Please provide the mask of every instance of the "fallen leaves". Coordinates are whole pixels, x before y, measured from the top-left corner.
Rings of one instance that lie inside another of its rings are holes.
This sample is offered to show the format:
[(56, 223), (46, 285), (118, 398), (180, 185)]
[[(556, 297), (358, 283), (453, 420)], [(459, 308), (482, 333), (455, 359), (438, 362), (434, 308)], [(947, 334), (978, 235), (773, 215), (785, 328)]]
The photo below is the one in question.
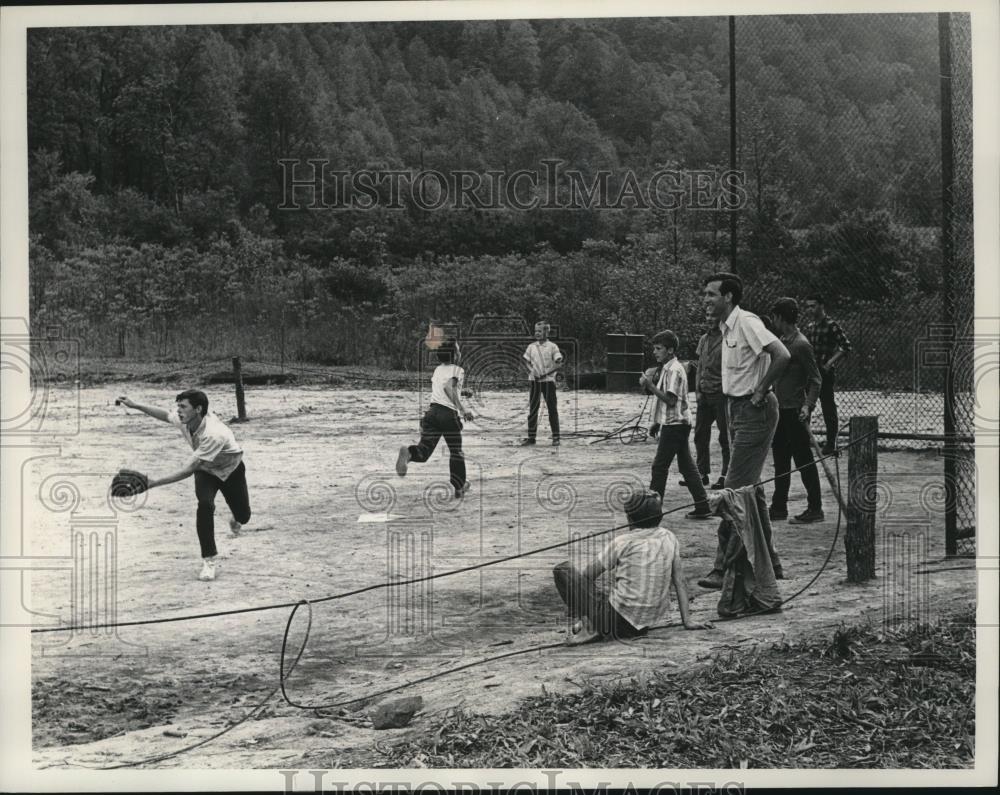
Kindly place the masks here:
[[(592, 681), (580, 692), (544, 695), (525, 700), (516, 711), (500, 716), (480, 716), (457, 711), (422, 737), (399, 743), (381, 764), (402, 767), (417, 758), (430, 767), (566, 767), (783, 768), (806, 767), (941, 768), (970, 766), (974, 759), (975, 638), (972, 612), (930, 627), (878, 632), (871, 626), (840, 627), (826, 639), (718, 654), (710, 665), (679, 673), (665, 670), (652, 677), (608, 684)], [(934, 665), (914, 664), (913, 655), (922, 655)]]

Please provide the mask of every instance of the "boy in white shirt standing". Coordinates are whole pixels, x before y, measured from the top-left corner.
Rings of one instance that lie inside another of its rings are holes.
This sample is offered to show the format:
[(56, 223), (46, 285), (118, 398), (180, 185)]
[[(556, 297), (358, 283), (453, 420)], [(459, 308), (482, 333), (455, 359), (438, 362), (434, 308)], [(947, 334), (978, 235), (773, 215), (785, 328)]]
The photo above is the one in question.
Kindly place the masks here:
[(439, 345), (435, 352), (439, 362), (432, 375), (430, 405), (420, 423), (421, 438), (417, 445), (400, 447), (395, 468), (399, 476), (406, 476), (408, 462), (421, 463), (427, 461), (443, 435), (449, 450), (450, 481), (457, 498), (462, 497), (469, 489), (462, 445), (462, 419), (473, 420), (473, 413), (464, 407), (460, 398), (465, 372), (459, 365), (461, 353), (458, 341), (446, 340)]
[(229, 523), (233, 535), (238, 535), (241, 526), (249, 521), (251, 514), (242, 448), (237, 444), (233, 431), (214, 414), (208, 411), (209, 400), (203, 391), (190, 389), (176, 395), (176, 412), (139, 404), (122, 395), (117, 402), (177, 427), (194, 452), (184, 469), (159, 479), (148, 479), (147, 488), (153, 488), (182, 480), (194, 474), (197, 502), (196, 525), (203, 562), (199, 580), (214, 581), (216, 574), (215, 559), (217, 555), (214, 530), (215, 497), (220, 490), (233, 515)]
[(560, 446), (560, 433), (556, 389), (556, 372), (563, 366), (564, 358), (557, 345), (549, 340), (550, 324), (545, 321), (539, 321), (534, 328), (535, 341), (528, 346), (523, 356), (527, 364), (530, 387), (529, 400), (528, 437), (521, 441), (521, 445), (534, 445), (536, 441), (538, 414), (540, 406), (540, 398), (544, 396), (547, 407), (553, 446)]
[(675, 455), (686, 485), (695, 503), (695, 509), (685, 515), (691, 519), (706, 519), (712, 516), (705, 489), (690, 449), (691, 417), (688, 405), (688, 386), (686, 370), (676, 357), (680, 341), (674, 332), (667, 330), (655, 334), (651, 339), (654, 357), (662, 366), (658, 383), (644, 373), (640, 378), (640, 384), (650, 390), (657, 399), (652, 422), (659, 427), (657, 450), (652, 466), (650, 489), (663, 497), (669, 468)]

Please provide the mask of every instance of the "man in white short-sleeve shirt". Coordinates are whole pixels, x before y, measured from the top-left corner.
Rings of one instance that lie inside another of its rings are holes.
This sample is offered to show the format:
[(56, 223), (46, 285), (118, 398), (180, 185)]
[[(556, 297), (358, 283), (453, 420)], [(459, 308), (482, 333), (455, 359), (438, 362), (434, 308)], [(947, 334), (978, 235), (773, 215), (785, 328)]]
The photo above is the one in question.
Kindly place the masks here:
[[(766, 328), (759, 316), (740, 307), (744, 285), (738, 276), (728, 273), (716, 273), (704, 280), (703, 299), (707, 317), (717, 322), (722, 333), (722, 389), (726, 396), (728, 423), (731, 443), (730, 462), (725, 481), (725, 488), (735, 489), (757, 483), (760, 479), (778, 423), (779, 409), (772, 387), (789, 362), (790, 356), (784, 344)], [(697, 583), (703, 587), (718, 589), (722, 588), (724, 554), (732, 529), (728, 521), (723, 520), (719, 527), (719, 539), (715, 562), (712, 571)], [(757, 486), (757, 505), (764, 518), (765, 534), (776, 576), (781, 580), (783, 572), (773, 547), (763, 486)]]
[(215, 559), (217, 555), (214, 528), (215, 497), (220, 490), (232, 513), (230, 528), (233, 535), (238, 535), (241, 527), (249, 521), (251, 514), (242, 448), (238, 444), (232, 431), (215, 414), (208, 411), (208, 397), (199, 390), (187, 390), (176, 396), (176, 411), (171, 411), (137, 403), (124, 396), (118, 398), (119, 403), (177, 427), (192, 450), (192, 454), (184, 468), (170, 475), (158, 479), (148, 478), (148, 489), (169, 484), (194, 476), (197, 501), (196, 526), (203, 562), (199, 580), (214, 581), (216, 574)]

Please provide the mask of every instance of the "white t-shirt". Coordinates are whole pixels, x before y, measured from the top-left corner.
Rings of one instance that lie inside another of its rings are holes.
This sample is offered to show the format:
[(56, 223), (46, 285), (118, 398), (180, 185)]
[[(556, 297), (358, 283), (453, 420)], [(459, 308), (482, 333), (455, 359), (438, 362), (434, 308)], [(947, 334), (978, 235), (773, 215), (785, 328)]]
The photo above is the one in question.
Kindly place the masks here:
[(608, 599), (612, 606), (638, 630), (665, 623), (670, 617), (670, 591), (674, 558), (679, 552), (679, 543), (671, 530), (662, 527), (639, 529), (620, 534), (607, 544), (600, 557), (606, 572), (610, 572), (611, 584)]
[(168, 423), (177, 426), (194, 451), (194, 458), (198, 463), (198, 468), (225, 481), (241, 462), (243, 453), (231, 429), (227, 426), (212, 412), (208, 413), (193, 433), (189, 430), (187, 424), (182, 422), (175, 408), (167, 411)]
[(543, 373), (547, 373), (564, 359), (563, 355), (557, 345), (549, 340), (542, 342), (536, 340), (527, 347), (523, 357), (529, 364), (529, 378), (533, 377), (542, 382), (554, 382), (556, 378), (553, 372), (541, 378), (536, 378)]
[(722, 331), (722, 386), (724, 394), (731, 397), (739, 397), (751, 395), (763, 378), (770, 364), (770, 355), (763, 350), (765, 346), (777, 340), (776, 336), (767, 330), (758, 316), (737, 306), (732, 311), (727, 319), (719, 324)]
[(688, 385), (686, 369), (676, 357), (663, 365), (660, 378), (657, 386), (662, 391), (671, 393), (677, 396), (678, 400), (671, 408), (662, 400), (657, 398), (652, 422), (662, 425), (683, 424), (691, 425), (691, 417), (688, 401)]
[(457, 411), (457, 407), (445, 392), (445, 387), (453, 378), (458, 380), (456, 390), (460, 393), (464, 380), (464, 370), (457, 365), (441, 363), (435, 368), (431, 380), (431, 404), (435, 403)]

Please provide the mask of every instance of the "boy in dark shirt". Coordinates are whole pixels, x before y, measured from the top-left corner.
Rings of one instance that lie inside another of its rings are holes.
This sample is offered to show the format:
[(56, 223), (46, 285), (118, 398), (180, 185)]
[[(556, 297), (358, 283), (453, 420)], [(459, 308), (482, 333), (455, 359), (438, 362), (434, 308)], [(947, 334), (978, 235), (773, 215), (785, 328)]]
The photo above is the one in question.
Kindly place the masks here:
[(797, 302), (791, 298), (779, 298), (772, 307), (771, 320), (777, 334), (789, 352), (791, 358), (787, 367), (775, 383), (775, 392), (779, 402), (779, 421), (772, 443), (772, 449), (776, 479), (769, 514), (771, 520), (787, 519), (787, 501), (791, 478), (790, 473), (793, 458), (808, 496), (807, 510), (792, 519), (790, 523), (810, 523), (824, 520), (819, 478), (810, 444), (808, 426), (820, 390), (821, 378), (812, 346), (796, 326), (799, 311)]

